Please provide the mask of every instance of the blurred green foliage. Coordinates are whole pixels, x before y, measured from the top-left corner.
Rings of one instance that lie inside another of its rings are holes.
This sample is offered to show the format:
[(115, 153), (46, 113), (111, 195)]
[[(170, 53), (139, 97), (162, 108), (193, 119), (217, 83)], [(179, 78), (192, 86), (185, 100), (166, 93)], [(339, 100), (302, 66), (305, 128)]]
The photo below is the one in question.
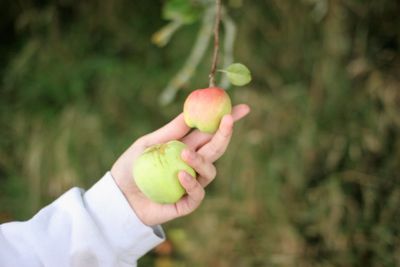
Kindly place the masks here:
[[(239, 28), (234, 56), (252, 69), (253, 81), (250, 87), (230, 90), (234, 103), (246, 102), (252, 107), (252, 114), (236, 126), (233, 141), (227, 153), (218, 163), (219, 177), (209, 188), (205, 203), (193, 214), (165, 225), (170, 242), (143, 258), (141, 266), (400, 266), (400, 2), (393, 0), (309, 0), (225, 1), (229, 12)], [(199, 24), (195, 23), (181, 28), (166, 47), (160, 49), (151, 44), (151, 35), (166, 23), (162, 18), (162, 1), (93, 0), (79, 1), (20, 0), (14, 2), (0, 1), (0, 78), (0, 221), (27, 219), (39, 209), (73, 186), (89, 187), (108, 170), (118, 155), (136, 138), (159, 127), (180, 112), (184, 98), (193, 89), (206, 86), (211, 50), (191, 81), (180, 92), (174, 103), (166, 107), (160, 107), (157, 101), (162, 89), (183, 63), (193, 43)]]

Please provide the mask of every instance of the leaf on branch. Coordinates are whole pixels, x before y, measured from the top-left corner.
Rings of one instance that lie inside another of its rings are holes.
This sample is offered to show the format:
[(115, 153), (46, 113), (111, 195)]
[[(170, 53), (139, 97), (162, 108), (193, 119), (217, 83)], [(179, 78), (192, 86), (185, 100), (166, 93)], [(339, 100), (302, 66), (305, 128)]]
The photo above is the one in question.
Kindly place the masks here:
[(151, 41), (155, 44), (160, 47), (167, 45), (170, 40), (172, 36), (183, 24), (179, 21), (173, 21), (163, 27), (152, 35)]
[(252, 79), (250, 71), (246, 66), (240, 63), (234, 63), (224, 70), (219, 70), (222, 72), (226, 73), (230, 82), (231, 83), (236, 86), (243, 86), (249, 83)]
[(194, 5), (191, 1), (185, 0), (171, 0), (167, 1), (163, 8), (163, 18), (167, 20), (179, 21), (184, 24), (189, 24), (193, 23), (200, 18), (201, 12), (202, 11), (198, 6)]
[(191, 24), (198, 20), (200, 18), (202, 11), (199, 6), (195, 5), (190, 1), (186, 0), (168, 0), (163, 7), (162, 16), (165, 20), (170, 20), (171, 22), (164, 26), (152, 35), (152, 42), (158, 46), (162, 47), (168, 44), (168, 43), (175, 32), (184, 25)]

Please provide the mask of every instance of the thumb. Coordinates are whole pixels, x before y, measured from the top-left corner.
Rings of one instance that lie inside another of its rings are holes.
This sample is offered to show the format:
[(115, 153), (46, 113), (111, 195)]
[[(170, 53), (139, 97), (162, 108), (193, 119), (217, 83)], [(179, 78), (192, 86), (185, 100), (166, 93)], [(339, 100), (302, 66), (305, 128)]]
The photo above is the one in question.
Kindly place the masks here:
[(192, 128), (188, 127), (184, 121), (183, 113), (181, 113), (171, 121), (170, 122), (159, 129), (155, 131), (144, 136), (142, 140), (144, 141), (146, 145), (150, 145), (164, 143), (173, 140), (178, 140), (184, 137), (191, 129)]

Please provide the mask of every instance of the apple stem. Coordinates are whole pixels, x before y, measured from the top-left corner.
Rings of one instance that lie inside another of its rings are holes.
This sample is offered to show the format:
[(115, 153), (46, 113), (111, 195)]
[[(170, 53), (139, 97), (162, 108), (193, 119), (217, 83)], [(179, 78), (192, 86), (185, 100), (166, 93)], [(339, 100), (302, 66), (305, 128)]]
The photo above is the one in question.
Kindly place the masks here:
[(214, 49), (212, 62), (211, 69), (209, 76), (209, 87), (215, 87), (215, 74), (217, 66), (218, 61), (219, 47), (219, 29), (221, 17), (221, 0), (216, 0), (216, 12), (215, 16), (214, 35)]

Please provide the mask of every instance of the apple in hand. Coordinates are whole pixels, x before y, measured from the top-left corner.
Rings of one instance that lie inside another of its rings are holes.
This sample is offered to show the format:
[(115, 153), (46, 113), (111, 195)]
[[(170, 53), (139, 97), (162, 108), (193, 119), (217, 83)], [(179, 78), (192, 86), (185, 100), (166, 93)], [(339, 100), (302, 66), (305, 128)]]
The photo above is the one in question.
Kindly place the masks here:
[(181, 170), (185, 171), (194, 177), (196, 177), (196, 172), (181, 158), (181, 154), (186, 145), (183, 143), (175, 140), (167, 143), (154, 145), (146, 149), (136, 160), (133, 167), (133, 176), (138, 187), (148, 198), (157, 203), (175, 203), (185, 194), (185, 190), (181, 185), (178, 179), (178, 174)]
[(185, 122), (189, 127), (193, 127), (197, 128), (202, 132), (211, 133), (215, 133), (219, 126), (221, 120), (224, 115), (231, 113), (232, 107), (231, 101), (229, 96), (224, 89), (216, 87), (209, 87), (211, 88), (199, 89), (195, 90), (189, 95), (185, 101), (184, 106), (184, 116)]

